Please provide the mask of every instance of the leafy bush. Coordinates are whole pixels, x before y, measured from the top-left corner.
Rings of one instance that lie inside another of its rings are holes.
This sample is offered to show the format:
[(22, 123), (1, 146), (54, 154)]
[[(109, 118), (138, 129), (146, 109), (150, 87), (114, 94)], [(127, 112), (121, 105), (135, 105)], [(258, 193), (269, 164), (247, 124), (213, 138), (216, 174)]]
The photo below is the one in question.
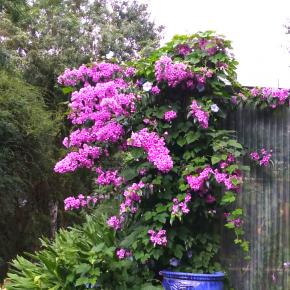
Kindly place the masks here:
[(8, 281), (7, 289), (10, 290), (58, 289), (66, 290), (94, 288), (103, 289), (125, 289), (148, 290), (160, 289), (151, 285), (151, 283), (142, 283), (151, 277), (145, 267), (140, 267), (132, 260), (125, 260), (119, 261), (116, 257), (117, 246), (114, 232), (107, 228), (105, 218), (98, 214), (86, 215), (86, 220), (83, 225), (74, 227), (67, 230), (60, 230), (53, 242), (46, 239), (41, 240), (43, 249), (33, 254), (27, 254), (27, 258), (19, 256), (12, 262), (12, 267), (8, 275)]
[[(244, 154), (242, 145), (236, 141), (235, 133), (224, 129), (223, 120), (232, 107), (232, 96), (241, 93), (242, 89), (236, 81), (236, 61), (230, 52), (231, 46), (230, 42), (212, 32), (207, 32), (186, 36), (177, 36), (169, 43), (155, 52), (148, 58), (139, 61), (132, 67), (122, 66), (115, 63), (96, 63), (76, 69), (68, 69), (58, 78), (58, 82), (68, 87), (63, 90), (72, 93), (69, 118), (74, 127), (70, 135), (62, 141), (69, 153), (55, 165), (55, 172), (63, 174), (82, 169), (88, 169), (96, 174), (96, 193), (87, 197), (70, 198), (65, 200), (66, 209), (89, 207), (98, 200), (110, 204), (118, 203), (119, 211), (114, 215), (108, 210), (108, 220), (93, 229), (98, 234), (101, 228), (109, 243), (95, 237), (94, 242), (85, 247), (86, 259), (90, 259), (88, 255), (92, 246), (101, 247), (101, 252), (94, 253), (94, 264), (75, 260), (68, 266), (75, 271), (70, 281), (63, 282), (55, 287), (65, 287), (69, 283), (75, 287), (83, 287), (87, 283), (98, 283), (104, 289), (134, 289), (130, 278), (134, 277), (134, 285), (140, 290), (142, 283), (158, 277), (158, 271), (167, 268), (180, 271), (209, 273), (222, 269), (219, 262), (220, 234), (221, 218), (227, 228), (232, 229), (236, 236), (234, 243), (239, 244), (244, 251), (248, 251), (248, 243), (243, 238), (243, 210), (233, 206), (243, 181), (242, 169), (238, 158)], [(81, 234), (75, 249), (79, 256), (89, 239), (85, 231), (78, 228)], [(18, 259), (14, 264), (18, 270), (14, 283), (22, 275), (27, 276)], [(54, 260), (63, 260), (62, 252), (56, 252)], [(32, 279), (38, 280), (41, 272), (31, 274)], [(80, 265), (81, 275), (74, 269)], [(78, 281), (82, 281), (83, 286), (77, 286)], [(84, 229), (92, 222), (88, 220)], [(68, 242), (68, 248), (73, 248)]]
[(39, 90), (13, 75), (0, 70), (0, 176), (0, 202), (1, 206), (0, 221), (1, 230), (0, 247), (0, 260), (3, 259), (0, 264), (0, 277), (5, 272), (6, 262), (12, 258), (18, 253), (24, 250), (34, 250), (38, 239), (41, 234), (48, 234), (49, 223), (47, 203), (47, 199), (40, 199), (39, 196), (44, 196), (47, 179), (47, 172), (51, 176), (51, 168), (54, 161), (52, 154), (51, 141), (55, 133), (55, 124), (51, 117), (51, 114), (47, 112)]
[(242, 173), (243, 168), (239, 163), (239, 157), (243, 155), (243, 146), (236, 141), (235, 132), (224, 130), (223, 120), (234, 105), (232, 101), (234, 95), (240, 95), (243, 90), (236, 80), (236, 61), (231, 53), (231, 42), (212, 32), (206, 32), (185, 36), (177, 36), (162, 48), (156, 51), (148, 58), (137, 61), (134, 67), (124, 67), (114, 63), (96, 63), (91, 66), (82, 66), (78, 69), (67, 70), (58, 78), (59, 82), (73, 91), (70, 106), (71, 111), (69, 118), (75, 126), (69, 136), (64, 139), (63, 143), (70, 151), (67, 156), (56, 164), (55, 171), (62, 174), (75, 171), (80, 168), (86, 168), (96, 172), (98, 186), (113, 198), (116, 194), (121, 200), (119, 214), (109, 218), (108, 225), (115, 230), (125, 253), (132, 256), (142, 265), (150, 260), (152, 271), (156, 273), (161, 269), (170, 267), (189, 272), (211, 272), (222, 269), (218, 258), (220, 239), (219, 225), (222, 217), (225, 221), (226, 227), (233, 230), (236, 235), (235, 243), (240, 245), (244, 251), (248, 251), (248, 242), (243, 240), (243, 211), (232, 206), (243, 182)]

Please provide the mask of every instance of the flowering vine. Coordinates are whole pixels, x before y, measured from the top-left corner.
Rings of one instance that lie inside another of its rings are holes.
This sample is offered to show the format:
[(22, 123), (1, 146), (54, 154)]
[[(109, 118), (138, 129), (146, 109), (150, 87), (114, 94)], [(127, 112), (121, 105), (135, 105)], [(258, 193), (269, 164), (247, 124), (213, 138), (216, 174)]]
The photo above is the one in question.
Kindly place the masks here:
[(271, 160), (272, 155), (271, 151), (267, 151), (267, 150), (263, 148), (258, 151), (251, 152), (250, 154), (250, 158), (255, 161), (261, 166), (263, 166), (265, 167), (269, 165)]
[[(74, 127), (70, 134), (62, 141), (70, 153), (55, 165), (55, 171), (59, 173), (71, 172), (81, 168), (88, 169), (96, 174), (96, 186), (101, 192), (106, 191), (112, 199), (112, 204), (118, 200), (118, 209), (108, 213), (107, 226), (116, 232), (116, 242), (120, 244), (115, 257), (120, 260), (130, 257), (142, 264), (151, 263), (154, 271), (170, 266), (175, 260), (180, 270), (189, 268), (193, 271), (213, 272), (219, 269), (216, 259), (219, 243), (211, 233), (215, 232), (213, 225), (219, 224), (221, 217), (218, 213), (225, 211), (229, 214), (225, 222), (226, 227), (232, 229), (236, 235), (235, 243), (240, 244), (244, 250), (248, 251), (248, 242), (242, 239), (243, 233), (242, 211), (238, 208), (231, 211), (226, 208), (233, 203), (240, 191), (243, 176), (237, 158), (243, 154), (242, 147), (222, 125), (222, 114), (228, 109), (232, 98), (240, 92), (234, 90), (238, 85), (235, 79), (236, 62), (230, 52), (230, 42), (210, 32), (205, 32), (188, 36), (179, 36), (175, 38), (162, 49), (155, 51), (150, 58), (137, 61), (132, 68), (112, 63), (94, 63), (90, 66), (82, 66), (78, 69), (67, 70), (57, 79), (61, 85), (73, 87), (69, 105), (70, 111), (68, 117)], [(209, 258), (203, 259), (202, 255), (207, 252), (206, 245), (211, 244)], [(207, 263), (199, 265), (193, 257), (199, 257)], [(231, 93), (229, 92), (228, 83), (233, 84)]]

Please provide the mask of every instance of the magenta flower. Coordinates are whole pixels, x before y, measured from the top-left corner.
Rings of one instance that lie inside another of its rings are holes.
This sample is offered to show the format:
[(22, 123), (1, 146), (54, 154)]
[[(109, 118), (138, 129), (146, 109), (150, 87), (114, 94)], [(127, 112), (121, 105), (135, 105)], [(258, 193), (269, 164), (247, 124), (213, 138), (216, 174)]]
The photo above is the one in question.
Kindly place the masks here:
[(151, 93), (154, 95), (158, 95), (160, 92), (161, 90), (157, 87), (159, 86), (153, 86), (151, 90)]
[(170, 57), (163, 55), (155, 64), (155, 75), (156, 79), (159, 83), (163, 81), (167, 82), (169, 87), (175, 87), (180, 84), (180, 83), (185, 82), (193, 78), (193, 75), (191, 71), (187, 69), (186, 65), (182, 63), (173, 63), (172, 59)]
[(265, 167), (269, 165), (272, 155), (271, 151), (268, 152), (268, 151), (263, 148), (261, 150), (260, 148), (260, 153), (257, 151), (251, 152), (250, 154), (250, 158), (255, 161), (261, 166), (265, 166)]
[(138, 183), (134, 183), (130, 186), (124, 191), (123, 195), (125, 198), (125, 199), (122, 204), (121, 202), (120, 209), (120, 214), (123, 214), (128, 212), (132, 213), (136, 213), (137, 209), (137, 204), (141, 202), (142, 190), (145, 186), (145, 184), (141, 181)]
[(103, 171), (101, 167), (97, 167), (99, 168), (96, 168), (96, 173), (99, 175), (96, 181), (97, 184), (106, 186), (111, 184), (115, 186), (115, 187), (119, 187), (122, 183), (124, 180), (123, 178), (119, 176), (117, 171), (107, 170), (109, 171)]
[(172, 111), (168, 111), (164, 113), (164, 120), (168, 122), (169, 122), (176, 118), (177, 117), (177, 113), (175, 111), (171, 110)]
[(148, 155), (147, 157), (149, 161), (153, 163), (161, 172), (169, 172), (173, 167), (173, 161), (169, 153), (169, 149), (165, 146), (165, 142), (163, 137), (160, 138), (155, 132), (149, 132), (146, 127), (138, 132), (132, 134), (130, 138), (127, 143), (130, 146), (137, 147), (141, 147), (145, 150)]
[(116, 254), (119, 260), (123, 260), (124, 259), (132, 256), (132, 252), (128, 250), (121, 248), (117, 250)]
[(179, 54), (184, 57), (185, 56), (189, 54), (192, 50), (188, 44), (181, 44), (177, 46), (177, 50), (178, 54)]
[(117, 216), (113, 216), (109, 218), (107, 222), (108, 226), (114, 229), (114, 230), (118, 230), (121, 229), (121, 225), (123, 221), (123, 219), (121, 218), (115, 217)]
[(203, 111), (200, 106), (199, 106), (195, 100), (193, 100), (191, 105), (190, 107), (192, 116), (196, 119), (202, 128), (208, 128), (209, 115), (208, 112)]
[(215, 202), (216, 200), (216, 199), (213, 195), (209, 194), (206, 196), (206, 203), (210, 204)]
[(188, 183), (190, 187), (193, 191), (197, 191), (202, 190), (206, 181), (208, 180), (213, 171), (210, 167), (207, 167), (203, 169), (198, 176), (193, 176), (191, 175), (186, 177)]
[(188, 203), (191, 199), (191, 195), (188, 193), (185, 198), (184, 201), (180, 202), (179, 201), (177, 198), (174, 198), (173, 201), (172, 212), (170, 213), (174, 216), (178, 216), (180, 217), (184, 214), (188, 214), (189, 212)]
[(85, 196), (81, 194), (79, 194), (77, 198), (73, 197), (74, 196), (69, 197), (64, 200), (64, 207), (65, 211), (83, 208), (92, 205), (92, 206), (95, 205), (100, 199), (101, 201), (101, 196)]
[(157, 232), (153, 231), (155, 230), (150, 229), (148, 232), (148, 233), (150, 236), (150, 240), (154, 245), (154, 246), (158, 245), (162, 246), (166, 246), (167, 244), (166, 230), (160, 230)]

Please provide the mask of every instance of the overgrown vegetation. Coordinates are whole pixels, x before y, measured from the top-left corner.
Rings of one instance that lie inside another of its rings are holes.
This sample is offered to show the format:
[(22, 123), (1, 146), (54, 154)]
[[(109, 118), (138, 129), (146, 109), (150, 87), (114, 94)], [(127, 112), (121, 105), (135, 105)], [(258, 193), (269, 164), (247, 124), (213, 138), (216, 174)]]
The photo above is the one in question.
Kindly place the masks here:
[(138, 265), (134, 260), (127, 260), (119, 261), (115, 255), (117, 248), (115, 237), (115, 233), (108, 229), (106, 222), (106, 218), (98, 213), (100, 211), (106, 211), (102, 208), (86, 217), (85, 223), (80, 226), (76, 226), (67, 230), (60, 230), (53, 243), (46, 239), (42, 241), (42, 250), (32, 255), (28, 255), (28, 259), (19, 256), (13, 263), (13, 267), (9, 275), (9, 284), (6, 286), (8, 290), (14, 290), (59, 289), (64, 290), (93, 288), (123, 290), (121, 289), (149, 290), (162, 289), (159, 287), (155, 287), (150, 284), (144, 284), (144, 280), (150, 279), (150, 274), (147, 267)]
[[(138, 55), (142, 47), (147, 51), (157, 46), (160, 38), (160, 28), (150, 21), (146, 5), (140, 5), (135, 2), (97, 0), (93, 1), (81, 0), (37, 0), (33, 1), (17, 0), (0, 0), (0, 66), (4, 72), (0, 76), (0, 98), (6, 102), (1, 109), (1, 121), (6, 130), (1, 132), (1, 143), (0, 154), (5, 157), (1, 162), (4, 175), (0, 179), (1, 187), (0, 194), (6, 201), (2, 203), (3, 209), (0, 214), (1, 221), (4, 225), (0, 238), (3, 243), (1, 258), (1, 274), (5, 273), (7, 260), (24, 250), (31, 250), (38, 246), (37, 237), (43, 234), (52, 237), (58, 227), (76, 220), (64, 215), (62, 202), (65, 196), (72, 192), (88, 192), (92, 190), (90, 173), (83, 171), (67, 177), (56, 176), (53, 172), (53, 165), (62, 153), (60, 146), (63, 135), (68, 132), (70, 126), (66, 121), (67, 105), (67, 97), (57, 85), (57, 76), (67, 67), (71, 67), (104, 58), (110, 51), (114, 51), (114, 56), (121, 60), (127, 60)], [(6, 124), (16, 122), (20, 133), (18, 137), (16, 132), (7, 133), (11, 128)], [(12, 200), (18, 200), (20, 195), (24, 201), (21, 206)], [(42, 106), (38, 111), (32, 109), (36, 107)]]

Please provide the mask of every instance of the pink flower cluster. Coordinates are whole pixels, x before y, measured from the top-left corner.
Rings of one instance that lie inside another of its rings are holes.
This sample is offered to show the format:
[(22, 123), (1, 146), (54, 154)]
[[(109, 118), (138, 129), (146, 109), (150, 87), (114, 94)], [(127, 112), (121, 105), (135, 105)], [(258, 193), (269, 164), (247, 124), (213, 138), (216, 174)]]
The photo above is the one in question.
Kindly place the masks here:
[(101, 82), (109, 81), (117, 75), (122, 73), (126, 77), (132, 77), (135, 73), (135, 68), (128, 68), (124, 71), (119, 65), (111, 63), (107, 63), (103, 62), (104, 63), (95, 63), (92, 67), (88, 67), (85, 65), (80, 66), (78, 69), (66, 69), (63, 74), (58, 77), (58, 83), (62, 85), (69, 86), (76, 86), (80, 81), (85, 83), (90, 80), (94, 82), (94, 83)]
[(142, 148), (144, 149), (148, 156), (147, 155), (148, 160), (154, 164), (160, 171), (165, 173), (170, 171), (173, 167), (173, 162), (168, 149), (165, 145), (165, 142), (163, 137), (160, 138), (155, 132), (149, 132), (147, 128), (145, 128), (135, 133), (133, 132), (130, 139), (126, 142), (130, 146)]
[(161, 90), (157, 87), (159, 86), (153, 86), (151, 90), (151, 93), (154, 95), (158, 95), (160, 92)]
[(89, 145), (84, 144), (82, 148), (80, 148), (78, 152), (71, 152), (63, 159), (58, 162), (57, 163), (54, 168), (54, 171), (60, 173), (74, 172), (77, 168), (87, 168), (89, 169), (93, 167), (95, 158), (96, 159), (98, 159), (102, 152), (101, 148), (97, 147), (87, 146)]
[(224, 42), (222, 38), (216, 37), (215, 38), (210, 40), (205, 38), (201, 38), (199, 41), (199, 48), (204, 51), (210, 56), (212, 56), (219, 52), (224, 52), (225, 50), (224, 46)]
[(225, 217), (228, 223), (232, 223), (235, 227), (239, 228), (243, 223), (243, 221), (239, 218), (235, 218), (237, 219), (232, 218), (230, 213), (224, 213), (224, 217)]
[(123, 195), (125, 199), (120, 205), (120, 209), (119, 211), (120, 217), (114, 216), (110, 217), (107, 222), (108, 225), (112, 228), (116, 230), (122, 229), (121, 228), (122, 224), (124, 220), (124, 214), (127, 213), (132, 213), (132, 214), (136, 213), (137, 209), (137, 204), (141, 202), (142, 190), (145, 186), (145, 184), (141, 181), (138, 183), (134, 183), (130, 186), (124, 191)]
[(202, 74), (203, 77), (206, 78), (211, 78), (213, 75), (213, 70), (209, 69), (205, 67), (201, 67), (203, 68), (200, 68), (200, 70)]
[(88, 206), (90, 205), (94, 205), (102, 198), (95, 196), (85, 196), (81, 194), (79, 194), (77, 198), (73, 197), (69, 197), (64, 200), (64, 205), (65, 211), (83, 208)]
[(252, 88), (250, 92), (253, 97), (257, 97), (258, 98), (262, 101), (266, 102), (270, 107), (274, 109), (278, 106), (283, 105), (288, 101), (289, 101), (289, 89), (269, 88), (264, 87), (266, 88)]
[(192, 116), (197, 120), (201, 127), (205, 129), (208, 128), (209, 116), (208, 112), (202, 110), (201, 107), (201, 105), (200, 107), (194, 99), (190, 107)]
[(181, 44), (177, 46), (177, 53), (182, 56), (184, 57), (185, 56), (192, 52), (192, 48), (187, 44)]
[(123, 194), (125, 198), (125, 200), (120, 206), (120, 214), (123, 214), (127, 212), (134, 213), (136, 213), (137, 210), (136, 203), (140, 203), (141, 202), (142, 190), (144, 188), (145, 184), (141, 181), (138, 183), (134, 183), (129, 187), (125, 190)]
[(164, 113), (164, 120), (168, 122), (170, 122), (177, 117), (177, 113), (173, 110), (169, 111), (168, 111)]
[(191, 195), (188, 193), (185, 198), (184, 201), (180, 202), (179, 201), (177, 198), (174, 198), (173, 201), (172, 211), (172, 215), (177, 216), (182, 216), (184, 214), (188, 214), (189, 212), (188, 203), (191, 199)]
[(198, 176), (194, 176), (190, 175), (186, 177), (188, 183), (190, 187), (193, 191), (199, 191), (204, 189), (205, 182), (208, 180), (213, 172), (213, 171), (210, 167), (206, 167), (200, 172)]
[(118, 170), (112, 171), (113, 170), (103, 171), (101, 167), (97, 167), (99, 168), (96, 168), (96, 172), (98, 175), (96, 182), (97, 184), (106, 186), (111, 184), (115, 186), (115, 187), (119, 187), (122, 183), (125, 180), (120, 176), (118, 174)]
[(117, 250), (116, 254), (119, 260), (123, 260), (124, 259), (132, 256), (132, 252), (128, 250), (121, 248)]
[[(73, 124), (81, 127), (71, 132), (69, 136), (64, 139), (63, 143), (66, 148), (73, 147), (78, 148), (78, 152), (75, 151), (70, 153), (62, 160), (56, 164), (55, 171), (61, 173), (73, 171), (81, 167), (92, 168), (94, 164), (94, 159), (96, 159), (103, 153), (109, 152), (104, 150), (101, 152), (100, 148), (104, 144), (106, 148), (108, 143), (114, 143), (120, 141), (125, 132), (122, 125), (115, 118), (123, 116), (127, 117), (135, 111), (135, 103), (139, 98), (131, 92), (126, 92), (129, 86), (129, 82), (126, 78), (132, 76), (136, 71), (132, 68), (124, 69), (118, 65), (109, 63), (99, 63), (89, 67), (82, 65), (79, 69), (67, 70), (60, 76), (58, 80), (61, 84), (74, 86), (81, 82), (83, 83), (83, 87), (78, 91), (73, 92), (69, 106), (71, 110), (69, 118)], [(88, 149), (98, 151), (98, 154), (87, 154)], [(99, 147), (94, 147), (97, 142)]]
[(168, 83), (169, 87), (175, 87), (181, 83), (185, 81), (191, 80), (193, 79), (193, 75), (191, 71), (189, 71), (186, 65), (182, 63), (173, 63), (172, 59), (164, 54), (155, 64), (155, 74), (157, 82), (161, 82), (164, 81)]
[[(201, 194), (207, 193), (209, 185), (208, 182), (211, 176), (213, 176), (218, 184), (223, 184), (227, 190), (239, 190), (240, 186), (242, 182), (242, 178), (239, 170), (237, 170), (231, 174), (229, 174), (225, 171), (228, 166), (235, 161), (234, 157), (231, 155), (229, 155), (226, 161), (220, 163), (218, 169), (214, 169), (210, 167), (207, 167), (200, 171), (198, 175), (194, 176), (190, 175), (186, 177), (187, 182), (192, 190)], [(206, 203), (212, 203), (215, 201), (215, 197), (209, 194), (208, 194), (206, 198)]]
[(242, 178), (238, 172), (234, 174), (228, 175), (230, 174), (220, 172), (218, 169), (215, 169), (214, 172), (214, 177), (218, 184), (223, 183), (227, 190), (238, 190), (240, 187), (241, 182), (242, 184)]
[(157, 232), (151, 229), (148, 232), (148, 233), (150, 236), (150, 240), (154, 245), (154, 246), (158, 245), (162, 246), (166, 246), (167, 244), (166, 230), (160, 230)]
[(262, 148), (259, 153), (256, 151), (250, 153), (250, 158), (255, 161), (261, 166), (265, 166), (265, 167), (269, 165), (272, 155), (271, 151), (268, 151), (263, 148)]
[(118, 218), (117, 216), (114, 216), (110, 217), (107, 221), (108, 226), (114, 229), (114, 230), (118, 230), (121, 229), (122, 224), (124, 220), (124, 218), (122, 217)]

